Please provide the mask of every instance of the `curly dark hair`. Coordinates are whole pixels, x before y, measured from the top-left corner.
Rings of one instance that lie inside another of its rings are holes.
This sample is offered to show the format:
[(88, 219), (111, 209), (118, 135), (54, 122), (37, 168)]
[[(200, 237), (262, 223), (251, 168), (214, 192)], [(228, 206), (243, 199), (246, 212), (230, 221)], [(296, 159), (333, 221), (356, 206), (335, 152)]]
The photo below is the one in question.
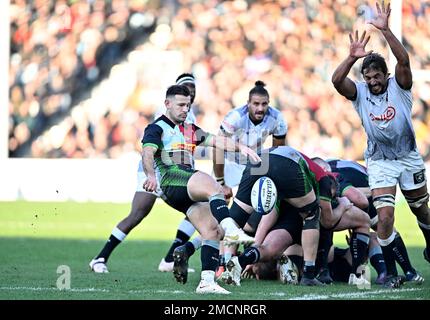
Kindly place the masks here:
[(364, 76), (364, 70), (367, 69), (375, 69), (381, 71), (385, 75), (387, 74), (388, 70), (387, 65), (385, 60), (380, 54), (376, 53), (372, 53), (366, 57), (363, 61), (361, 68), (361, 72)]

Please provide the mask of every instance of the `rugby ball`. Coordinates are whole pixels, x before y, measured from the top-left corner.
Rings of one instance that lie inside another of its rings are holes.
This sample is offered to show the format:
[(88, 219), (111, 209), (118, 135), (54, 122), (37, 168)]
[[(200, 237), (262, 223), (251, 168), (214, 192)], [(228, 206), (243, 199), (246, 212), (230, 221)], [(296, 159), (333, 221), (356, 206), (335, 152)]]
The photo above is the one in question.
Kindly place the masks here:
[(262, 215), (267, 214), (271, 212), (276, 202), (277, 198), (277, 189), (275, 184), (271, 178), (267, 177), (260, 177), (254, 184), (252, 188), (251, 195), (251, 202), (254, 210), (258, 213)]

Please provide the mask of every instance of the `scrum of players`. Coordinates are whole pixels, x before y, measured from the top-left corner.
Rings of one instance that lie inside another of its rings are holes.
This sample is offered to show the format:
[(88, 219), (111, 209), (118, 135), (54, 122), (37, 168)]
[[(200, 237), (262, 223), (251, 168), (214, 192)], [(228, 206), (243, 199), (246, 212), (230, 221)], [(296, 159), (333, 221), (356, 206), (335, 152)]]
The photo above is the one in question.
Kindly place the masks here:
[[(418, 152), (409, 115), (402, 110), (412, 106), (410, 95), (411, 84), (410, 69), (406, 51), (387, 27), (391, 9), (383, 4), (377, 4), (378, 16), (370, 23), (381, 31), (397, 60), (395, 76), (389, 77), (384, 59), (380, 55), (364, 51), (369, 38), (365, 33), (350, 35), (350, 54), (334, 72), (332, 80), (335, 89), (351, 101), (360, 116), (368, 137), (368, 148), (365, 156), (368, 168), (355, 161), (340, 159), (323, 159), (314, 155), (309, 156), (287, 145), (287, 126), (280, 112), (269, 105), (269, 95), (263, 82), (257, 81), (250, 91), (246, 104), (229, 112), (221, 123), (217, 136), (206, 132), (192, 122), (186, 121), (195, 93), (179, 83), (167, 88), (165, 103), (166, 112), (147, 127), (142, 142), (143, 192), (148, 192), (161, 197), (170, 206), (184, 213), (191, 227), (182, 241), (171, 248), (171, 262), (167, 265), (163, 259), (163, 271), (172, 271), (176, 280), (185, 285), (189, 271), (188, 260), (199, 248), (202, 262), (200, 280), (196, 293), (230, 294), (221, 284), (240, 286), (241, 281), (275, 279), (286, 285), (321, 286), (341, 282), (367, 289), (372, 282), (387, 288), (398, 288), (405, 283), (422, 284), (424, 279), (412, 265), (399, 231), (393, 228), (395, 199), (394, 187), (398, 184), (417, 220), (426, 241), (423, 257), (430, 263), (430, 216), (424, 166)], [(213, 147), (213, 176), (194, 169), (194, 151), (197, 146)], [(262, 179), (269, 179), (276, 188), (276, 202), (252, 191), (261, 184)], [(107, 272), (107, 258), (114, 247), (103, 257), (106, 247), (89, 264), (94, 272)], [(360, 58), (364, 58), (361, 71), (365, 82), (354, 82), (347, 77), (352, 65)], [(344, 247), (333, 246), (333, 232), (349, 231)], [(390, 117), (374, 116), (377, 112), (381, 114), (393, 106), (398, 107), (397, 116)], [(411, 138), (406, 145), (399, 140), (396, 146), (386, 141), (387, 137), (379, 133), (384, 130), (391, 142), (404, 135)], [(390, 174), (382, 169), (388, 162), (395, 174), (381, 182), (377, 177)], [(253, 206), (253, 200), (275, 202), (269, 209)], [(123, 240), (130, 227), (125, 233), (118, 228), (117, 244)], [(272, 135), (272, 147), (264, 150), (263, 143)], [(378, 275), (372, 280), (368, 263)], [(200, 235), (191, 240), (190, 236), (196, 229)], [(397, 120), (411, 125), (402, 127)], [(402, 270), (402, 276), (397, 272), (397, 264)]]

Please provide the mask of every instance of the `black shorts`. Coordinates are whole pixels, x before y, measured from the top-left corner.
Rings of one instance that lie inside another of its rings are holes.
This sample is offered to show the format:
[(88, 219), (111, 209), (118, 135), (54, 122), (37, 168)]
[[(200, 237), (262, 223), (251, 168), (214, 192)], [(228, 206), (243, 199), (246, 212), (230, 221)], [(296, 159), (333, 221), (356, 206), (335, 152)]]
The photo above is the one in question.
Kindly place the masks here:
[[(237, 191), (236, 198), (248, 205), (251, 205), (251, 200), (250, 198), (253, 185), (259, 178), (264, 176), (269, 177), (273, 180), (276, 186), (278, 194), (278, 200), (282, 200), (286, 198), (295, 198), (304, 196), (312, 190), (313, 180), (312, 182), (313, 176), (307, 166), (302, 166), (290, 159), (276, 154), (269, 154), (268, 158), (269, 163), (261, 163), (257, 165), (248, 163), (244, 171)], [(267, 171), (263, 173), (256, 173), (253, 171), (264, 171), (257, 169), (267, 165)]]
[(196, 201), (191, 200), (188, 194), (187, 188), (187, 184), (192, 175), (198, 171), (189, 167), (181, 165), (175, 165), (166, 171), (162, 177), (161, 182), (161, 188), (164, 194), (164, 199), (166, 203), (175, 209), (186, 214), (188, 210)]
[(352, 267), (344, 257), (348, 249), (343, 249), (335, 247), (334, 250), (334, 260), (328, 264), (330, 272), (330, 274), (333, 280), (337, 282), (348, 282)]
[(341, 194), (350, 186), (353, 186), (359, 188), (367, 188), (369, 187), (368, 176), (365, 174), (357, 170), (350, 168), (343, 168), (339, 169), (336, 170), (339, 174), (338, 178), (339, 186)]
[[(352, 186), (358, 188), (369, 188), (368, 175), (365, 174), (357, 170), (350, 168), (342, 168), (336, 170), (339, 174), (338, 178), (339, 186), (339, 191), (341, 197), (343, 193), (348, 187)], [(373, 201), (372, 197), (368, 197), (369, 207), (367, 211), (368, 215), (372, 219), (377, 216), (377, 212), (373, 205)]]
[(284, 229), (290, 234), (293, 240), (293, 244), (301, 244), (301, 236), (303, 225), (303, 218), (299, 214), (298, 209), (289, 204), (285, 201), (281, 201), (278, 219), (274, 226), (270, 229), (273, 230)]

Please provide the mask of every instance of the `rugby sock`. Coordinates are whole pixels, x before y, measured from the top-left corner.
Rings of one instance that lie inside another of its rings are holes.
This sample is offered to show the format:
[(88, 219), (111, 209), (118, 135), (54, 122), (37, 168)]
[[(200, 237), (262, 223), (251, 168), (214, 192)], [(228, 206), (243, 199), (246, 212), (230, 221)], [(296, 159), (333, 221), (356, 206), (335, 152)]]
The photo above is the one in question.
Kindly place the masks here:
[(357, 277), (361, 275), (361, 273), (357, 273), (357, 269), (360, 265), (364, 263), (368, 248), (369, 242), (370, 240), (369, 235), (363, 233), (353, 232), (351, 238), (350, 247), (352, 259), (352, 273), (356, 273)]
[(186, 252), (188, 256), (189, 257), (193, 255), (195, 251), (195, 248), (192, 242), (189, 241), (184, 244), (184, 245)]
[(297, 267), (300, 272), (303, 268), (304, 263), (303, 256), (293, 255), (288, 255), (288, 257)]
[(243, 270), (247, 265), (252, 264), (253, 264), (259, 261), (260, 257), (260, 253), (258, 249), (255, 247), (250, 247), (246, 249), (245, 249), (244, 253), (238, 257), (238, 259), (239, 263)]
[(219, 266), (225, 266), (225, 262), (226, 262), (223, 254), (220, 254), (219, 257)]
[(218, 194), (211, 196), (209, 199), (210, 209), (212, 213), (212, 214), (218, 222), (219, 223), (225, 219), (230, 217), (229, 212), (229, 210), (223, 194)]
[(202, 242), (201, 253), (201, 257), (202, 271), (210, 270), (211, 271), (215, 271), (217, 268), (219, 264), (219, 241), (211, 240), (203, 240)]
[(430, 225), (427, 225), (418, 221), (419, 228), (420, 228), (424, 236), (426, 244), (426, 248), (428, 256), (430, 256)]
[(112, 232), (112, 233), (109, 238), (105, 245), (99, 254), (96, 258), (104, 257), (106, 263), (109, 258), (109, 257), (114, 249), (115, 249), (117, 245), (123, 241), (127, 235), (119, 229), (115, 227)]
[(396, 263), (393, 249), (395, 245), (394, 242), (395, 237), (396, 233), (394, 232), (386, 239), (380, 239), (378, 235), (377, 239), (381, 247), (385, 262), (387, 271), (387, 276), (396, 276), (398, 275), (396, 267)]
[(193, 245), (195, 250), (201, 249), (200, 248), (202, 244), (202, 240), (200, 236), (197, 236), (190, 241)]
[(315, 272), (316, 270), (315, 265), (315, 261), (304, 261), (303, 274), (303, 278), (311, 279), (315, 278)]
[(371, 264), (376, 271), (378, 275), (387, 271), (384, 259), (381, 248), (382, 247), (376, 246), (369, 249), (369, 259)]
[(175, 240), (174, 240), (165, 257), (166, 258), (164, 258), (166, 262), (173, 262), (173, 251), (178, 247), (182, 245), (188, 241), (193, 233), (194, 233), (195, 229), (194, 227), (188, 220), (184, 219), (180, 224), (177, 231)]
[[(252, 215), (249, 214), (244, 210), (235, 202), (233, 201), (232, 205), (230, 209), (230, 215), (240, 228), (243, 228), (248, 221)], [(258, 222), (255, 224), (258, 225)], [(252, 218), (256, 219), (255, 217)]]
[(408, 255), (407, 250), (403, 241), (400, 234), (396, 232), (395, 238), (393, 242), (395, 246), (391, 249), (393, 250), (395, 259), (402, 269), (405, 274), (408, 272), (416, 273), (415, 269), (412, 266)]
[(328, 267), (328, 257), (329, 251), (333, 242), (333, 232), (322, 227), (320, 227), (320, 234), (318, 250), (317, 255), (316, 266), (316, 270), (320, 271), (322, 269), (327, 269)]

